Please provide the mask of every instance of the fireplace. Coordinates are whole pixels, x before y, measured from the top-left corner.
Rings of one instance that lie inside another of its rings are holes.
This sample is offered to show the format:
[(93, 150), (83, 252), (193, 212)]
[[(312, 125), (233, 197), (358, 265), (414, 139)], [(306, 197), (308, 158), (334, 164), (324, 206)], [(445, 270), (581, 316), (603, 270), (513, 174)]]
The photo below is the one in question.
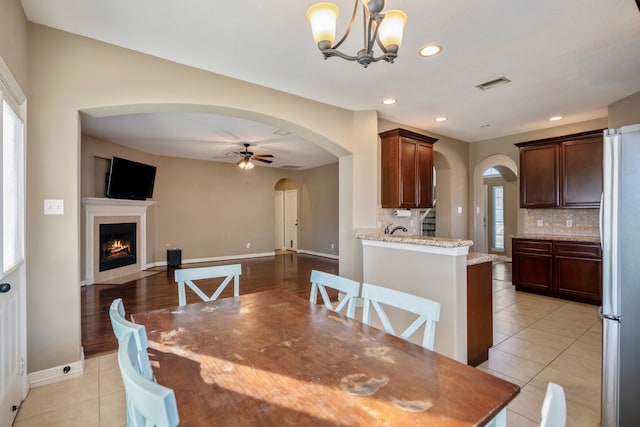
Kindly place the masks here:
[[(157, 202), (148, 200), (142, 201), (134, 200), (86, 197), (81, 200), (85, 210), (84, 243), (84, 255), (83, 259), (85, 272), (83, 285), (91, 285), (98, 282), (139, 272), (147, 268), (147, 257), (146, 244), (147, 234), (146, 230), (147, 226), (146, 213), (148, 208), (152, 206)], [(136, 263), (103, 271), (100, 267), (100, 261), (102, 250), (102, 246), (100, 238), (100, 224), (121, 224), (124, 223), (136, 223), (135, 238), (135, 249), (131, 247), (131, 254), (135, 254)]]
[(112, 224), (106, 223), (99, 225), (99, 246), (100, 250), (99, 261), (99, 270), (100, 272), (137, 263), (136, 248), (136, 223), (116, 223)]

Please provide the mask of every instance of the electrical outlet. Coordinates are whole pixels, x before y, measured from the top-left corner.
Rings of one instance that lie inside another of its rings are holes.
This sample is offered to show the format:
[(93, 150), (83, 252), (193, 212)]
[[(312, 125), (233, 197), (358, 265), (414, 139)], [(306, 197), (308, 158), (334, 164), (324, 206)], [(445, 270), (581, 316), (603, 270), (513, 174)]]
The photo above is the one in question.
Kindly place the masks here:
[(335, 249), (335, 245), (333, 242), (331, 245), (331, 249)]
[(573, 227), (572, 226), (572, 221), (571, 219), (567, 219), (566, 222), (566, 226), (569, 228)]
[(251, 246), (251, 244), (249, 241), (246, 245), (246, 247), (248, 250)]
[(537, 222), (537, 226), (539, 227), (543, 227), (544, 224), (542, 219), (538, 219)]
[(458, 214), (461, 214), (462, 212), (462, 207), (458, 207), (457, 210)]

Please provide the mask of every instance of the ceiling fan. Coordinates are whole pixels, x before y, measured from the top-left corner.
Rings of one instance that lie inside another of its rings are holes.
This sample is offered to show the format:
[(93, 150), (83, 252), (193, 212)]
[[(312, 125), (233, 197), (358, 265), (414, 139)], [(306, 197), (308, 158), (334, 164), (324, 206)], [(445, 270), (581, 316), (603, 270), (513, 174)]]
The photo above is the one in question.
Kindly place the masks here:
[(240, 168), (244, 170), (248, 170), (253, 169), (254, 165), (251, 161), (253, 160), (269, 164), (274, 161), (268, 159), (275, 157), (270, 154), (265, 154), (261, 155), (259, 154), (255, 154), (248, 150), (250, 143), (243, 143), (244, 151), (237, 152), (233, 151), (232, 153), (241, 157), (237, 164)]

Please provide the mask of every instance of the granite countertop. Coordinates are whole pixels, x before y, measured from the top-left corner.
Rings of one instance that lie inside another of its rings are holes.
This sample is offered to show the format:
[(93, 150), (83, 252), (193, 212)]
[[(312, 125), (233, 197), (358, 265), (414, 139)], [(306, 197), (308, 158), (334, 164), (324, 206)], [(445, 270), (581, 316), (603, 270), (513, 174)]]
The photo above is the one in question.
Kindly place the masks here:
[(475, 265), (493, 261), (493, 260), (497, 259), (497, 255), (493, 254), (481, 253), (475, 252), (471, 252), (467, 254), (467, 258), (466, 262), (467, 266)]
[(546, 240), (561, 241), (589, 242), (594, 243), (600, 243), (600, 237), (591, 235), (554, 235), (532, 234), (519, 234), (510, 236), (510, 237), (518, 239)]
[(446, 238), (441, 238), (425, 236), (394, 234), (393, 235), (381, 233), (376, 230), (358, 230), (355, 237), (362, 240), (370, 240), (397, 243), (402, 243), (429, 246), (448, 248), (468, 247), (473, 245), (473, 241), (469, 240)]

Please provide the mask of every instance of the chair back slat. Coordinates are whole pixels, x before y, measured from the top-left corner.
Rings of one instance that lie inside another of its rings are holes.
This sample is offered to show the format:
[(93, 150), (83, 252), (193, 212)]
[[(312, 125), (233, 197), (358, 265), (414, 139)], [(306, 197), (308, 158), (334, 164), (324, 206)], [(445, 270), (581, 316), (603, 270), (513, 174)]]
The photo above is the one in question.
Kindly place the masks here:
[(149, 360), (147, 351), (148, 345), (148, 341), (145, 327), (125, 320), (125, 312), (123, 303), (121, 298), (113, 300), (109, 311), (112, 327), (116, 338), (120, 341), (125, 334), (130, 332), (133, 333), (134, 339), (139, 350), (137, 355), (139, 371), (145, 378), (152, 380), (153, 375)]
[[(239, 296), (239, 276), (242, 274), (241, 269), (241, 264), (228, 265), (175, 270), (175, 280), (178, 285), (179, 306), (186, 305), (186, 288), (188, 287), (204, 301), (210, 301), (215, 300), (233, 279), (234, 293), (235, 298)], [(224, 278), (222, 282), (210, 296), (205, 293), (194, 281), (214, 278)]]
[[(359, 295), (360, 287), (360, 283), (356, 281), (328, 273), (315, 270), (312, 270), (311, 277), (311, 281), (310, 302), (317, 303), (317, 294), (320, 293), (322, 301), (326, 307), (336, 312), (341, 313), (346, 306), (346, 315), (351, 318), (355, 318), (355, 301)], [(342, 299), (334, 306), (329, 297), (326, 288), (336, 289), (342, 295)]]
[[(383, 327), (386, 332), (407, 340), (424, 324), (424, 333), (422, 341), (422, 346), (433, 351), (434, 344), (436, 323), (439, 319), (440, 313), (440, 303), (421, 297), (391, 289), (366, 283), (363, 283), (362, 287), (363, 309), (363, 322), (369, 325), (371, 324), (371, 306), (381, 322)], [(389, 305), (417, 315), (419, 316), (400, 334), (396, 333), (383, 306), (383, 305)]]
[(563, 387), (555, 383), (549, 382), (547, 388), (541, 411), (541, 422), (540, 427), (564, 427), (566, 423), (567, 408), (566, 407), (566, 399)]
[(173, 427), (179, 424), (179, 418), (175, 396), (173, 390), (158, 384), (140, 375), (137, 356), (138, 350), (133, 332), (126, 332), (119, 341), (118, 362), (125, 389), (127, 416), (127, 424), (134, 427), (143, 426)]

